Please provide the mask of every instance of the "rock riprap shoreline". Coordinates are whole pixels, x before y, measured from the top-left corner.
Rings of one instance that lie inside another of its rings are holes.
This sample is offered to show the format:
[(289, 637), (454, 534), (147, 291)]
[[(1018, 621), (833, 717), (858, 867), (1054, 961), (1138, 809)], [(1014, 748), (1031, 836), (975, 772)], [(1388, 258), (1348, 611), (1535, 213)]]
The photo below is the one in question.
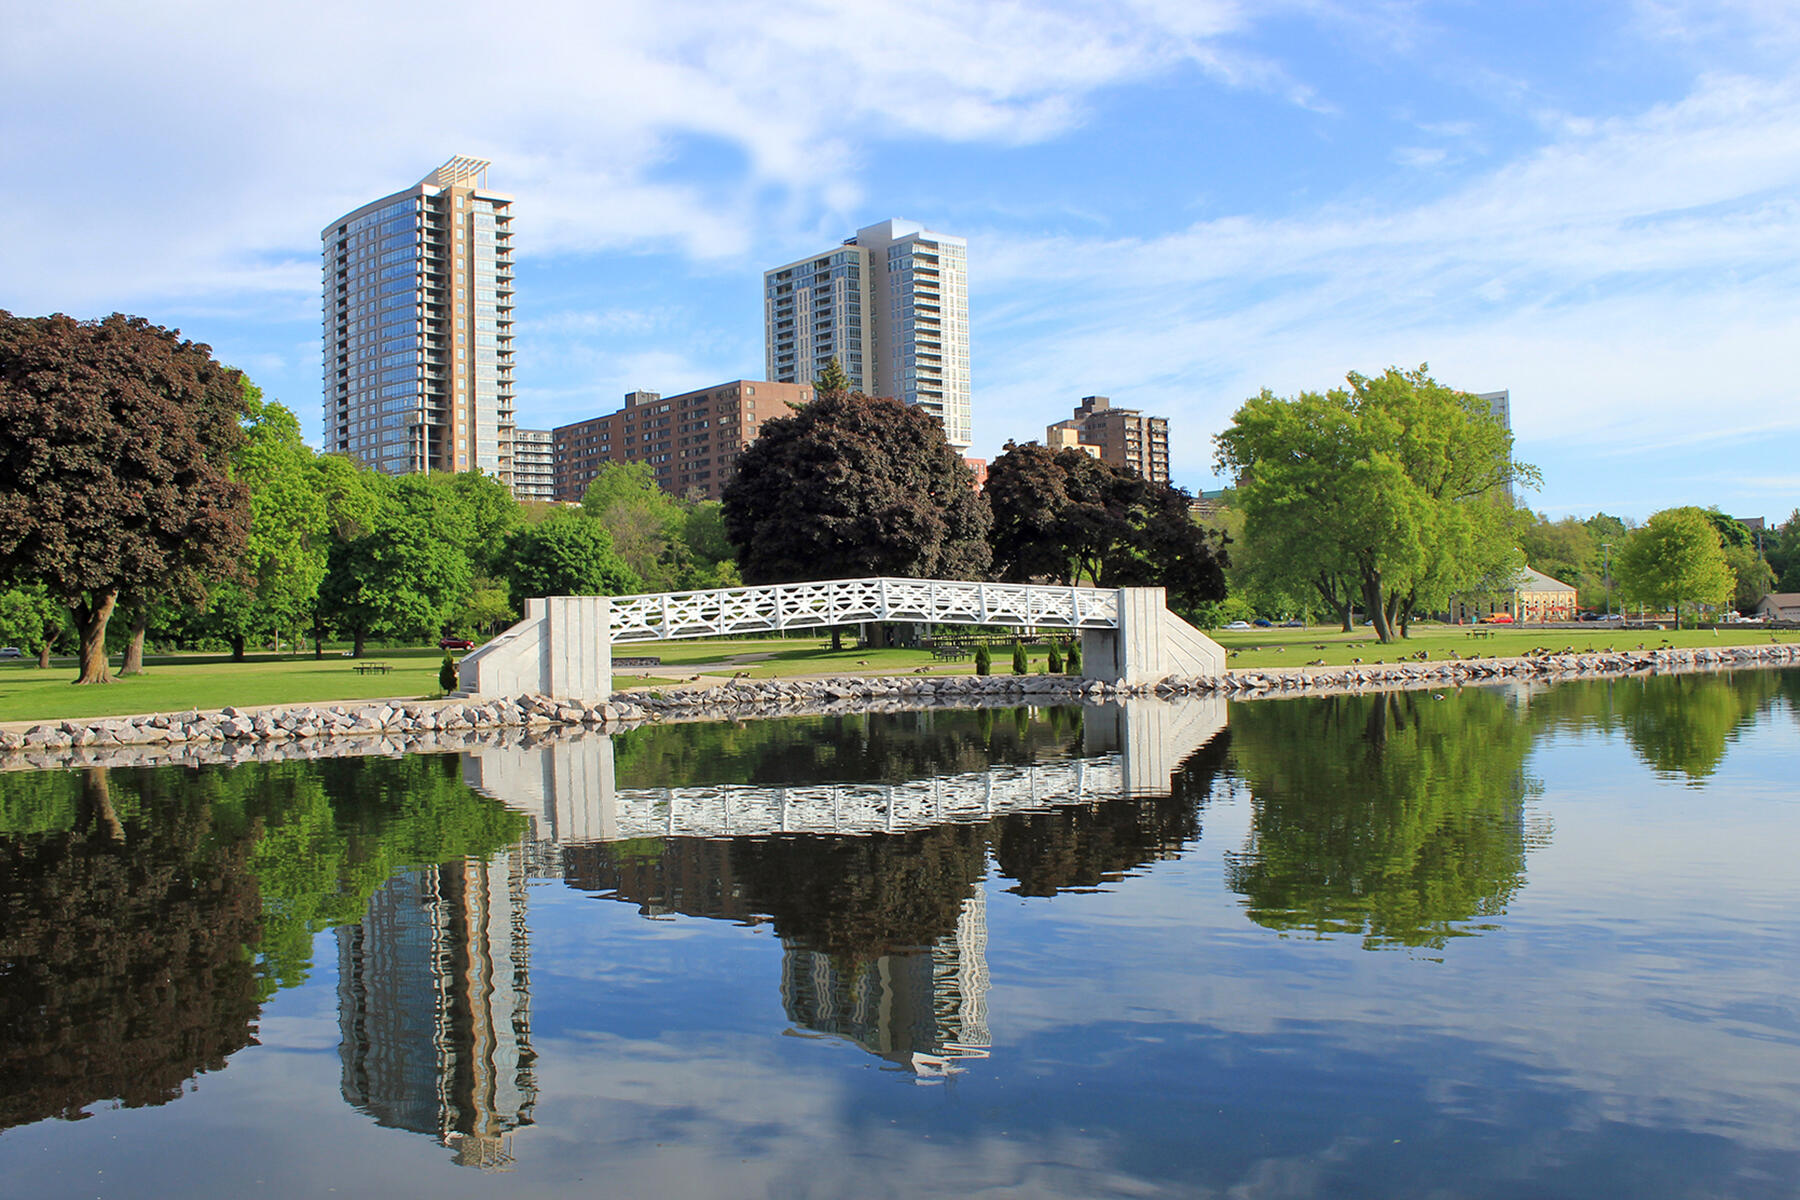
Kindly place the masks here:
[(21, 729), (0, 729), (0, 768), (50, 768), (102, 763), (229, 762), (358, 753), (405, 753), (415, 749), (451, 750), (506, 732), (580, 729), (611, 733), (649, 721), (722, 719), (943, 707), (1001, 707), (1027, 703), (1071, 703), (1137, 697), (1221, 696), (1236, 699), (1485, 684), (1510, 679), (1541, 681), (1800, 664), (1800, 643), (1711, 649), (1551, 654), (1525, 658), (1406, 661), (1388, 664), (1235, 670), (1220, 676), (1166, 678), (1150, 685), (1122, 686), (1065, 676), (1038, 675), (857, 677), (741, 680), (668, 691), (628, 690), (601, 702), (573, 702), (532, 695), (490, 700), (393, 701), (157, 714), (144, 716), (38, 722)]

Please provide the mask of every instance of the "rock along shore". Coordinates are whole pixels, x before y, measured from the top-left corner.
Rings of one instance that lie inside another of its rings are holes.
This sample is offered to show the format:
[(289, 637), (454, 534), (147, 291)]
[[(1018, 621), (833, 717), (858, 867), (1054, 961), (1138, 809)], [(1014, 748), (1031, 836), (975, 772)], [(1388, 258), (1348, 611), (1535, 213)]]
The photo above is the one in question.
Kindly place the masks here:
[(1483, 684), (1509, 680), (1552, 682), (1569, 679), (1720, 670), (1800, 663), (1800, 643), (1706, 649), (1540, 655), (1536, 657), (1403, 662), (1342, 667), (1243, 669), (1208, 677), (1169, 677), (1147, 686), (1115, 686), (1076, 677), (1040, 675), (853, 677), (733, 681), (673, 691), (626, 691), (600, 702), (572, 702), (531, 695), (492, 700), (392, 701), (179, 713), (34, 723), (23, 729), (0, 729), (0, 769), (54, 769), (78, 766), (224, 763), (365, 754), (445, 751), (527, 735), (536, 740), (560, 730), (614, 732), (650, 721), (690, 721), (945, 707), (975, 708), (1149, 697), (1215, 696), (1244, 699)]

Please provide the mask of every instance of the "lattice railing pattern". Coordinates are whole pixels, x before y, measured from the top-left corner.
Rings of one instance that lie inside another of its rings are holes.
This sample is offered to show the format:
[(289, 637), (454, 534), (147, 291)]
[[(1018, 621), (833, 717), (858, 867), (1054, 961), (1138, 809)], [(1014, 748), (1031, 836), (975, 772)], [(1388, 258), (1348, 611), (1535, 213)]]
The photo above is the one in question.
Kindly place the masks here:
[(611, 637), (615, 643), (689, 638), (885, 621), (1061, 628), (1112, 628), (1117, 626), (1117, 591), (1108, 589), (876, 577), (683, 592), (630, 595), (611, 597)]
[(1125, 795), (1121, 757), (1117, 753), (1026, 765), (998, 766), (988, 770), (898, 783), (828, 784), (774, 788), (740, 785), (688, 788), (620, 789), (616, 794), (616, 836), (622, 838), (755, 836), (784, 833), (866, 834), (927, 828), (947, 823), (978, 823), (1007, 813), (1115, 799)]

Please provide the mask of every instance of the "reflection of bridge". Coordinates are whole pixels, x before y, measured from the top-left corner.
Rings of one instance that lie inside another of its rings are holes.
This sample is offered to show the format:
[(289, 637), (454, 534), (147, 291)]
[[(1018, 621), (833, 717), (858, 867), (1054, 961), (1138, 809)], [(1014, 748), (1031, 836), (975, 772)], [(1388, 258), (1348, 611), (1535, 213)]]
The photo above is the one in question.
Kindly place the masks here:
[(753, 836), (786, 833), (863, 834), (921, 829), (948, 823), (982, 822), (999, 815), (1132, 796), (1169, 794), (1173, 770), (1225, 726), (1225, 702), (1217, 697), (1174, 704), (1148, 699), (1090, 706), (1084, 720), (1081, 756), (900, 782), (846, 782), (778, 787), (726, 784), (704, 787), (617, 788), (610, 737), (594, 735), (533, 746), (473, 747), (464, 752), (464, 776), (471, 785), (534, 818), (540, 840), (570, 843), (636, 838)]
[(890, 578), (869, 578), (613, 597), (553, 597), (526, 601), (526, 618), (461, 661), (459, 688), (468, 695), (513, 695), (532, 691), (561, 698), (596, 699), (611, 692), (611, 644), (783, 631), (879, 622), (991, 625), (1069, 630), (1081, 634), (1084, 671), (1089, 678), (1134, 684), (1152, 682), (1171, 674), (1210, 675), (1223, 671), (1224, 654), (1216, 644), (1167, 610), (1163, 588), (1112, 589)]

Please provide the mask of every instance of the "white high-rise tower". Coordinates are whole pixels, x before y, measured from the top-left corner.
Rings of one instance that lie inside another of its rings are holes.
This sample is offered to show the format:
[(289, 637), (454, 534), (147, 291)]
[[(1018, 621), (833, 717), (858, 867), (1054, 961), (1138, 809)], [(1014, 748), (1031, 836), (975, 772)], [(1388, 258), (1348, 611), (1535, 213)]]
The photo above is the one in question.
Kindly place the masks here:
[(838, 359), (854, 389), (924, 407), (940, 418), (950, 444), (965, 452), (971, 444), (971, 419), (966, 240), (929, 231), (913, 221), (888, 220), (862, 229), (841, 246), (765, 273), (765, 334), (767, 378), (779, 382), (811, 384), (832, 358)]

